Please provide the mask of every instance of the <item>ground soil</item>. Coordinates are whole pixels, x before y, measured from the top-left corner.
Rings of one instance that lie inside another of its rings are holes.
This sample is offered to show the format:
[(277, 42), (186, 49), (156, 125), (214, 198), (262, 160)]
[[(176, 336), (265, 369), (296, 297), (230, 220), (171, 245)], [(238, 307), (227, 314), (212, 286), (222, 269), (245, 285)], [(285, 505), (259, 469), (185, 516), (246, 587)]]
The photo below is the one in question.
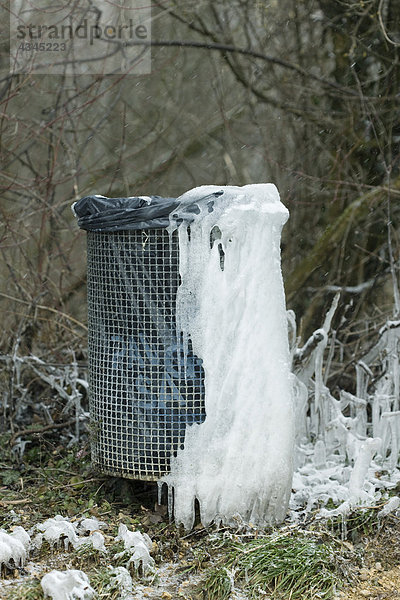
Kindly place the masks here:
[(383, 600), (396, 599), (400, 598), (400, 566), (395, 567), (386, 571), (382, 569), (380, 564), (378, 563), (377, 567), (373, 567), (369, 569), (365, 568), (361, 574), (361, 580), (352, 587), (343, 591), (338, 594), (338, 599), (343, 600), (358, 600), (362, 598), (368, 598), (372, 600)]
[(353, 582), (347, 584), (342, 591), (338, 593), (337, 598), (341, 600), (358, 600), (366, 598), (373, 600), (388, 600), (400, 598), (400, 523), (394, 518), (376, 534), (373, 533), (360, 541), (360, 566), (356, 569)]

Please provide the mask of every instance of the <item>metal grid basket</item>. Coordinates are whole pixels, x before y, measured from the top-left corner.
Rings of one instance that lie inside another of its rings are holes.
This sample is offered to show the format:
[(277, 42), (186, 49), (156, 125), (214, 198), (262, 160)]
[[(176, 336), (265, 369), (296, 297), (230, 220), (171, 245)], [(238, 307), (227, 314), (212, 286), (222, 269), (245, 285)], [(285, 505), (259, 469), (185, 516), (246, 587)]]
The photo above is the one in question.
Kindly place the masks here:
[(89, 383), (89, 395), (92, 430), (92, 461), (102, 471), (111, 475), (144, 480), (156, 480), (169, 471), (170, 456), (183, 444), (186, 427), (193, 423), (200, 423), (205, 419), (204, 398), (204, 374), (200, 359), (189, 350), (184, 357), (183, 346), (176, 337), (175, 314), (175, 302), (179, 279), (179, 248), (176, 234), (171, 237), (165, 229), (101, 232), (87, 231), (88, 262)]

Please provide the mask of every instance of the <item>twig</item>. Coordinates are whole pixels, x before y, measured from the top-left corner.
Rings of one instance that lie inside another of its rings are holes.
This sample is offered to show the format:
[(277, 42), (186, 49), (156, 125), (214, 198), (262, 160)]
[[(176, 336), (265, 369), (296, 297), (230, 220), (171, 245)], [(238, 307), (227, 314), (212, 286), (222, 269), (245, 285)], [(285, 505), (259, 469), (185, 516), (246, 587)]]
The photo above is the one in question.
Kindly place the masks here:
[(384, 0), (380, 0), (379, 6), (378, 9), (378, 13), (379, 23), (383, 34), (386, 41), (390, 44), (396, 47), (400, 47), (400, 43), (390, 38), (386, 30), (385, 24), (384, 23), (382, 14), (383, 10), (383, 6)]
[(22, 504), (31, 503), (34, 501), (26, 498), (25, 499), (15, 500), (0, 500), (0, 505), (18, 505)]
[(59, 310), (46, 306), (23, 300), (9, 295), (4, 293), (0, 292), (0, 296), (14, 301), (20, 303), (27, 305), (31, 305), (41, 310), (46, 310), (53, 313), (57, 314), (67, 319), (87, 331), (87, 327), (79, 321), (75, 319), (71, 316)]
[(58, 429), (69, 426), (75, 424), (76, 419), (71, 419), (71, 420), (58, 423), (51, 424), (38, 428), (28, 428), (20, 430), (15, 432), (11, 438), (9, 444), (12, 446), (15, 442), (17, 438), (25, 435), (43, 433), (51, 430)]
[(100, 477), (94, 477), (96, 478), (91, 478), (86, 480), (78, 481), (71, 483), (64, 484), (57, 486), (53, 486), (52, 488), (53, 490), (62, 489), (70, 487), (82, 486), (85, 484), (95, 481), (99, 481)]
[(321, 329), (317, 329), (319, 330), (314, 331), (302, 348), (298, 348), (295, 352), (294, 357), (294, 361), (296, 364), (300, 364), (304, 362), (306, 358), (308, 358), (316, 348), (320, 342), (324, 339), (324, 335)]
[[(163, 47), (174, 47), (200, 49), (232, 53), (247, 56), (265, 61), (282, 67), (295, 72), (305, 77), (316, 81), (350, 96), (358, 96), (358, 92), (326, 79), (308, 71), (293, 63), (277, 57), (268, 55), (249, 48), (241, 48), (230, 44), (201, 42), (188, 40), (153, 40), (149, 41), (143, 40), (136, 40), (123, 43), (126, 46)], [(112, 42), (111, 39), (106, 41)]]

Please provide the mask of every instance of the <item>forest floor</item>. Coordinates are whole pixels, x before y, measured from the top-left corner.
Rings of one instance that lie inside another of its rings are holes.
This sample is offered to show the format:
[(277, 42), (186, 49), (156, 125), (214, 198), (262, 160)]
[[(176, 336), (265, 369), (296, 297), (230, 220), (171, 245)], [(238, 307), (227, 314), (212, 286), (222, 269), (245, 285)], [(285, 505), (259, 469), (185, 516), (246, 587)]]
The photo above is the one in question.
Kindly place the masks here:
[[(15, 526), (23, 526), (27, 531), (49, 518), (61, 515), (74, 523), (85, 517), (94, 517), (105, 523), (103, 532), (107, 553), (78, 551), (70, 546), (68, 550), (44, 544), (41, 549), (32, 551), (24, 568), (3, 569), (0, 581), (0, 598), (10, 600), (41, 600), (43, 596), (40, 585), (41, 576), (53, 569), (80, 569), (87, 573), (99, 599), (116, 600), (120, 598), (179, 600), (227, 600), (266, 599), (325, 598), (386, 600), (400, 598), (400, 520), (394, 514), (379, 520), (377, 510), (371, 507), (354, 512), (344, 526), (340, 521), (327, 523), (311, 518), (301, 526), (287, 523), (273, 531), (265, 531), (209, 527), (205, 528), (199, 523), (189, 534), (169, 522), (166, 507), (157, 505), (157, 489), (155, 485), (101, 476), (91, 470), (88, 446), (66, 449), (50, 437), (34, 435), (21, 460), (16, 462), (8, 450), (9, 436), (0, 436), (0, 525), (9, 534)], [(124, 564), (117, 557), (118, 543), (115, 539), (121, 522), (131, 529), (148, 534), (153, 542), (151, 554), (155, 562), (154, 570), (146, 574), (132, 568), (133, 594), (123, 596), (117, 588), (110, 588), (109, 567)]]

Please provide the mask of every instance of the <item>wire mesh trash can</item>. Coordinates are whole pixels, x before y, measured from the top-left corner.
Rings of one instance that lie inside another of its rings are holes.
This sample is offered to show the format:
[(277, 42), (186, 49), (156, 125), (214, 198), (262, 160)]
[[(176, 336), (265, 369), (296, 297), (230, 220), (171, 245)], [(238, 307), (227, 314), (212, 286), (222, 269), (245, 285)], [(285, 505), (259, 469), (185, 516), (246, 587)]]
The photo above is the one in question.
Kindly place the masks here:
[(205, 420), (204, 397), (204, 375), (201, 361), (190, 349), (184, 357), (183, 346), (176, 333), (175, 306), (176, 294), (179, 283), (179, 246), (176, 232), (171, 237), (166, 229), (169, 223), (169, 214), (176, 206), (175, 199), (155, 197), (135, 198), (107, 198), (99, 196), (89, 196), (72, 205), (80, 227), (87, 230), (87, 262), (89, 389), (92, 461), (101, 471), (110, 475), (145, 480), (156, 480), (169, 471), (170, 458), (183, 443), (187, 426)]

